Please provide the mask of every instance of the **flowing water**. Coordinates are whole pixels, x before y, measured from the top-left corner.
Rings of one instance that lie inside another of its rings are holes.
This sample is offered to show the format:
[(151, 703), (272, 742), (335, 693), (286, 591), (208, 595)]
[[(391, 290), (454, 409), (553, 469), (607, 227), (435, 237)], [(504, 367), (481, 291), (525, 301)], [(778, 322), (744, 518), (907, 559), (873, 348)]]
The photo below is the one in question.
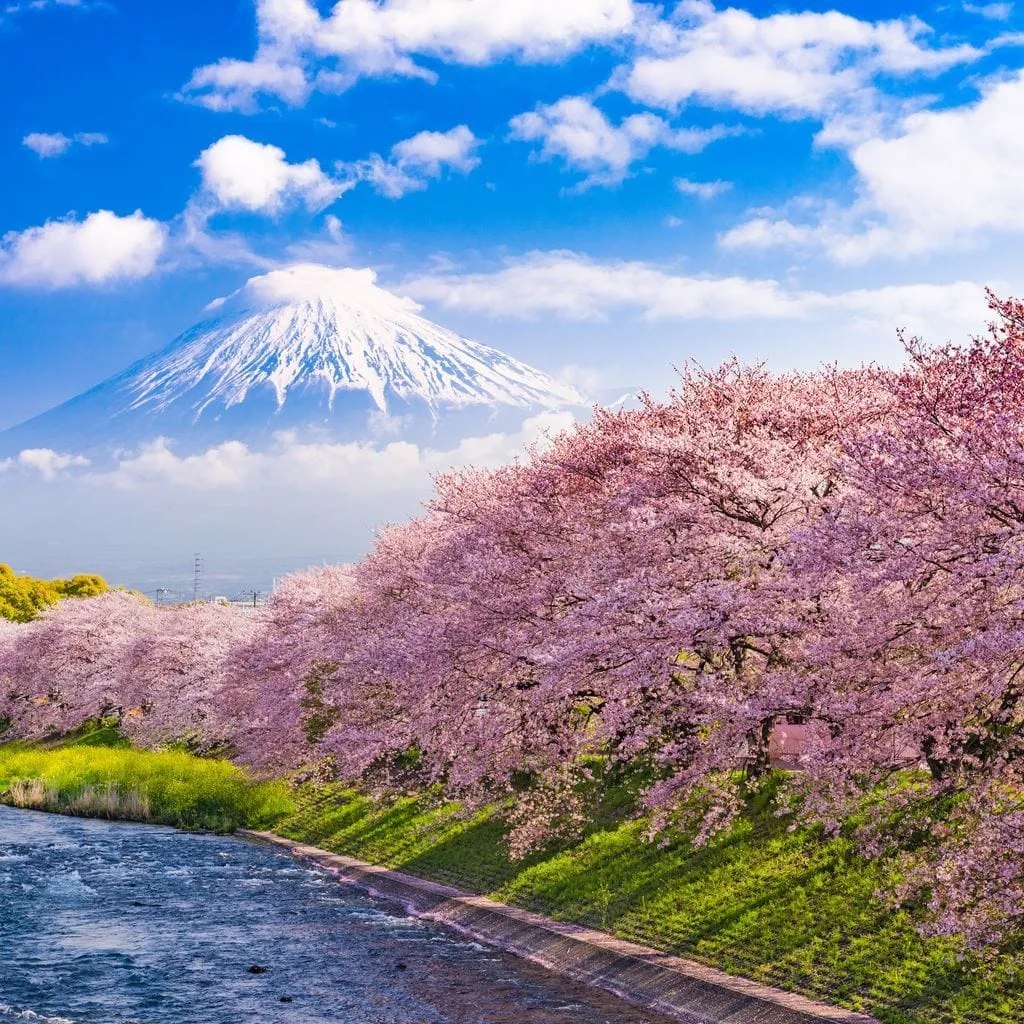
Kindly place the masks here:
[(0, 1024), (16, 1020), (82, 1024), (413, 1024), (664, 1024), (663, 1019), (412, 918), (272, 849), (218, 836), (184, 834), (168, 829), (65, 818), (0, 807)]

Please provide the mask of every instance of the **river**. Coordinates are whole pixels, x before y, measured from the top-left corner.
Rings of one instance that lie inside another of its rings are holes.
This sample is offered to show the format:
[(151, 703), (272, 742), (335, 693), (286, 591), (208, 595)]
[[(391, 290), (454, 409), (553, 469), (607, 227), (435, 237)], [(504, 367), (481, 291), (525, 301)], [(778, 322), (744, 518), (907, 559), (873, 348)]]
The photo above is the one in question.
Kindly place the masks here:
[(272, 849), (221, 836), (187, 834), (163, 828), (75, 819), (0, 808), (0, 1024), (15, 1020), (81, 1024), (485, 1024), (665, 1024), (664, 1019), (408, 916)]

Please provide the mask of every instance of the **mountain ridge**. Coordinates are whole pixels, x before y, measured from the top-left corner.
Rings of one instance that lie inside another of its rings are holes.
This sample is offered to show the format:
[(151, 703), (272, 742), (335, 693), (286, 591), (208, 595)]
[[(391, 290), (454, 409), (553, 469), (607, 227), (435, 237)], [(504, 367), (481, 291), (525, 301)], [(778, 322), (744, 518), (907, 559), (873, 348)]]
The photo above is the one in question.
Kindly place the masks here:
[(259, 439), (287, 429), (309, 429), (347, 439), (362, 439), (376, 422), (387, 421), (392, 433), (423, 437), (452, 416), (479, 424), (508, 413), (582, 406), (586, 401), (575, 389), (498, 350), (467, 339), (422, 317), (416, 304), (377, 286), (374, 271), (299, 264), (250, 279), (239, 291), (206, 307), (212, 316), (179, 335), (173, 342), (63, 404), (0, 433), (0, 449), (35, 447), (130, 447), (161, 436), (183, 445)]

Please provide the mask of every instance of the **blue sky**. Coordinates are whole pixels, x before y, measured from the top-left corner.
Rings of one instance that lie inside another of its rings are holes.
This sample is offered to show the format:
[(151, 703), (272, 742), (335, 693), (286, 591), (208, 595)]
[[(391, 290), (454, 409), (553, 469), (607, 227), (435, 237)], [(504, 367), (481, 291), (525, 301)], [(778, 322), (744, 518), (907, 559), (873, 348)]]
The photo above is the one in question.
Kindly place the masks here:
[(0, 430), (68, 398), (167, 341), (201, 317), (204, 305), (268, 269), (301, 259), (375, 269), (382, 285), (421, 301), (428, 316), (602, 394), (640, 385), (661, 392), (672, 383), (671, 367), (692, 356), (711, 363), (733, 354), (783, 367), (899, 358), (895, 327), (904, 326), (940, 340), (983, 328), (983, 286), (1020, 293), (1024, 223), (1024, 14), (1007, 3), (749, 3), (733, 8), (703, 0), (658, 5), (632, 0), (258, 0), (102, 0), (0, 0), (0, 133), (4, 185), (0, 195)]
[[(690, 354), (711, 360), (735, 349), (779, 363), (886, 356), (897, 318), (943, 329), (926, 298), (883, 307), (875, 336), (848, 335), (848, 321), (868, 314), (841, 306), (829, 317), (659, 313), (628, 303), (513, 311), (481, 298), (454, 298), (455, 278), (490, 274), (558, 249), (605, 268), (629, 260), (671, 276), (774, 280), (793, 290), (835, 295), (854, 289), (973, 281), (1015, 285), (1014, 239), (996, 214), (942, 228), (943, 181), (933, 182), (935, 204), (904, 217), (897, 201), (850, 215), (869, 183), (853, 164), (855, 146), (899, 141), (914, 110), (971, 114), (1000, 80), (1024, 108), (1017, 12), (1008, 4), (751, 4), (736, 10), (695, 3), (659, 7), (627, 0), (566, 0), (561, 19), (527, 12), (502, 26), (487, 10), (493, 0), (342, 0), (334, 18), (366, 12), (381, 53), (345, 53), (329, 39), (331, 5), (296, 0), (153, 3), (7, 2), (0, 15), (0, 74), (8, 101), (0, 115), (5, 187), (0, 194), (0, 232), (7, 236), (0, 268), (0, 426), (8, 425), (78, 391), (173, 336), (198, 317), (204, 304), (260, 270), (259, 261), (289, 261), (288, 246), (324, 237), (325, 218), (339, 218), (344, 245), (325, 256), (332, 262), (374, 266), (388, 285), (429, 277), (415, 289), (431, 316), (557, 370), (563, 365), (588, 366), (619, 383), (658, 387), (659, 374)], [(211, 238), (236, 233), (252, 253), (192, 252), (182, 238), (181, 215), (203, 189), (197, 157), (227, 135), (281, 148), (292, 165), (315, 159), (325, 176), (350, 182), (363, 162), (422, 132), (446, 133), (463, 124), (473, 135), (468, 172), (446, 165), (396, 199), (363, 180), (332, 203), (287, 199), (276, 211), (218, 208), (205, 225)], [(136, 212), (167, 226), (168, 242), (146, 272), (116, 267), (92, 280), (40, 271), (26, 280), (10, 273), (19, 234), (59, 220), (81, 221), (101, 209), (125, 218)], [(894, 258), (891, 243), (846, 263), (819, 241), (786, 245), (784, 233), (741, 246), (729, 232), (756, 220), (856, 238), (872, 223), (895, 224), (894, 238), (925, 225), (923, 241)], [(629, 116), (657, 120), (661, 143), (635, 142), (629, 157), (613, 156)], [(579, 119), (543, 109), (574, 97), (612, 133), (603, 141)], [(60, 154), (34, 151), (22, 142), (36, 135), (63, 135), (69, 142)], [(299, 86), (281, 91), (258, 60), (292, 70)], [(252, 69), (249, 89), (226, 85), (231, 62)], [(623, 82), (645, 62), (662, 67), (661, 80)], [(986, 135), (983, 115), (975, 130), (1014, 172), (1013, 154)], [(906, 146), (906, 160), (935, 161), (934, 143)], [(821, 135), (844, 122), (856, 141), (822, 144)], [(534, 130), (512, 127), (519, 115), (534, 115)], [(1009, 186), (1002, 202), (1020, 205), (1019, 186)], [(451, 15), (459, 6), (482, 9), (478, 18)], [(697, 133), (691, 143), (670, 141), (679, 130)], [(883, 188), (895, 176), (884, 166), (875, 173)], [(323, 75), (344, 76), (345, 82), (312, 84)], [(978, 147), (967, 124), (962, 145)]]

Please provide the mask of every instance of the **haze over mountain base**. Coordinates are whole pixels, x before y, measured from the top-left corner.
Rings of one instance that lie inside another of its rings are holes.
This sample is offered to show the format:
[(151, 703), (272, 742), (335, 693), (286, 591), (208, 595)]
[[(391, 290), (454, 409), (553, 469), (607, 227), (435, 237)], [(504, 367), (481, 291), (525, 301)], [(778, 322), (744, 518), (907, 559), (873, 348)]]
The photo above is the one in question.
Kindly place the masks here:
[(512, 430), (471, 435), (450, 447), (421, 446), (407, 441), (306, 443), (282, 438), (257, 451), (235, 440), (192, 455), (178, 455), (166, 443), (154, 442), (110, 464), (76, 464), (72, 456), (41, 450), (0, 463), (5, 498), (3, 527), (7, 556), (17, 570), (51, 577), (87, 569), (103, 573), (111, 582), (153, 593), (160, 589), (191, 597), (193, 554), (203, 555), (205, 593), (230, 596), (255, 588), (268, 593), (276, 576), (314, 564), (350, 562), (366, 552), (379, 525), (415, 515), (431, 491), (431, 476), (457, 466), (492, 467), (510, 461), (528, 445), (569, 426), (574, 418), (569, 411), (547, 411), (524, 419)]
[(268, 591), (277, 575), (313, 564), (352, 561), (367, 550), (380, 523), (412, 516), (430, 492), (431, 476), (458, 466), (495, 466), (506, 462), (549, 431), (562, 430), (586, 412), (586, 400), (574, 388), (493, 348), (468, 340), (421, 317), (416, 303), (379, 288), (373, 271), (298, 264), (253, 278), (234, 294), (209, 304), (210, 317), (163, 349), (48, 412), (0, 433), (0, 472), (5, 492), (4, 546), (16, 569), (51, 576), (87, 569), (105, 574), (113, 583), (191, 597), (194, 553), (204, 556), (204, 592)]

